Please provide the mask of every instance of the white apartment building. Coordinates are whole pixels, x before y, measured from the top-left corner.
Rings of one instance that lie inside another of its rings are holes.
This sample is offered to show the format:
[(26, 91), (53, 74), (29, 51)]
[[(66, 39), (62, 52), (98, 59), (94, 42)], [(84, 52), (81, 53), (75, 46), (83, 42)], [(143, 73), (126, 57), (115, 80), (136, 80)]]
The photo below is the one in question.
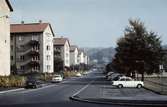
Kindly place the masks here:
[(89, 58), (85, 53), (84, 58), (84, 64), (88, 65), (89, 63)]
[(78, 65), (78, 47), (74, 45), (73, 45), (71, 46), (70, 47), (70, 66), (77, 65)]
[(0, 0), (0, 75), (2, 76), (6, 76), (10, 75), (10, 24), (9, 20), (10, 12), (14, 11), (13, 10), (8, 0)]
[(85, 61), (84, 56), (84, 52), (80, 50), (79, 49), (78, 60), (79, 65), (80, 64), (84, 64), (84, 59)]
[(55, 61), (57, 57), (61, 58), (63, 61), (64, 67), (70, 67), (70, 43), (68, 38), (64, 38), (63, 37), (59, 38), (54, 38), (53, 42), (54, 48), (54, 59)]
[(12, 71), (18, 74), (24, 74), (37, 72), (46, 73), (44, 72), (51, 73), (53, 72), (53, 40), (54, 34), (51, 25), (48, 23), (42, 23), (41, 21), (38, 23), (32, 23), (24, 24), (26, 23), (18, 24), (11, 24), (11, 63), (12, 67), (10, 68), (14, 68), (16, 69), (11, 69)]

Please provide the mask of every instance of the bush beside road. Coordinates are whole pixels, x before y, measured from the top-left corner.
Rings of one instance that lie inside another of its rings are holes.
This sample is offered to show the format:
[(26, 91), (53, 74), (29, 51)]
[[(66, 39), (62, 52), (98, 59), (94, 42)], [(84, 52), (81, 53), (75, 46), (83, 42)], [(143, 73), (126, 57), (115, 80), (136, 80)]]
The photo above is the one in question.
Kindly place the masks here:
[(24, 76), (18, 76), (12, 75), (10, 76), (1, 76), (0, 79), (0, 87), (6, 88), (9, 87), (20, 87), (18, 88), (24, 87), (25, 83), (26, 80)]

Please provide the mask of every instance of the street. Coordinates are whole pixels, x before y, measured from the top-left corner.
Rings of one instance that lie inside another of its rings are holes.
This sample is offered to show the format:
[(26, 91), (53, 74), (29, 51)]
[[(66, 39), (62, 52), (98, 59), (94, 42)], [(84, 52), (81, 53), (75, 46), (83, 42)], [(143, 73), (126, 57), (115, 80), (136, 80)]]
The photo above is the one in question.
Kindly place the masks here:
[[(15, 107), (37, 107), (35, 106), (45, 107), (62, 106), (64, 107), (69, 106), (76, 107), (80, 106), (81, 107), (99, 107), (103, 106), (106, 107), (110, 106), (111, 107), (111, 105), (107, 105), (95, 104), (79, 102), (70, 100), (69, 97), (75, 94), (80, 90), (87, 85), (88, 87), (90, 83), (100, 85), (100, 83), (99, 79), (96, 81), (99, 75), (101, 75), (100, 73), (96, 73), (99, 71), (96, 72), (92, 72), (85, 76), (77, 78), (73, 78), (66, 80), (61, 83), (59, 83), (36, 89), (28, 89), (20, 91), (12, 92), (1, 94), (0, 95), (0, 102), (1, 100), (0, 106)], [(121, 106), (116, 105), (113, 105), (113, 107), (119, 107)], [(90, 94), (94, 92), (92, 89), (92, 92), (89, 92)]]

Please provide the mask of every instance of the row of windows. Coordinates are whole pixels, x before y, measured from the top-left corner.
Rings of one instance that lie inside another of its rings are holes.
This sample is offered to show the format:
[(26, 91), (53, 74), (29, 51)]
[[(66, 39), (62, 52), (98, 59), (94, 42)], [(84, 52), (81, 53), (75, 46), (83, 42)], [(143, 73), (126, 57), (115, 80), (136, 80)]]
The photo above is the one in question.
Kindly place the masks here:
[[(36, 66), (31, 69), (33, 70), (39, 70), (41, 68), (38, 66)], [(25, 66), (20, 66), (21, 71), (22, 70), (25, 70)]]
[[(26, 39), (25, 36), (18, 36), (18, 40), (20, 41), (24, 41), (22, 40)], [(38, 40), (38, 36), (36, 36), (32, 35), (31, 39), (34, 40)], [(14, 38), (14, 37), (12, 35), (11, 40), (12, 42)]]

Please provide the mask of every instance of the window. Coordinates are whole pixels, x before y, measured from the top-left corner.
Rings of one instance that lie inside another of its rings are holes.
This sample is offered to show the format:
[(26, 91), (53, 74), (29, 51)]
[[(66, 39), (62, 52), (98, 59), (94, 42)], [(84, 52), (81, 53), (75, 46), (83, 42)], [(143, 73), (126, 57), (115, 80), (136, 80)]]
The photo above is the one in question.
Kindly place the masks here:
[(13, 56), (11, 56), (11, 60), (13, 60)]
[(20, 60), (23, 61), (24, 60), (24, 56), (20, 56)]
[(24, 70), (24, 66), (21, 66), (21, 70)]
[(20, 48), (23, 49), (24, 49), (24, 45), (20, 45)]
[(66, 53), (66, 57), (68, 57), (68, 53)]
[(11, 36), (11, 41), (13, 41), (13, 36)]
[(19, 41), (22, 41), (23, 40), (22, 36), (20, 36), (18, 37)]
[(120, 81), (125, 81), (125, 78), (121, 78), (123, 79), (120, 79)]
[(47, 70), (50, 70), (50, 65), (47, 65)]
[(47, 60), (50, 60), (50, 55), (47, 55)]
[(131, 81), (131, 79), (130, 78), (126, 78), (126, 81)]
[(11, 45), (11, 51), (13, 51), (13, 45)]
[(46, 49), (47, 47), (47, 50), (50, 50), (50, 46), (47, 45)]

